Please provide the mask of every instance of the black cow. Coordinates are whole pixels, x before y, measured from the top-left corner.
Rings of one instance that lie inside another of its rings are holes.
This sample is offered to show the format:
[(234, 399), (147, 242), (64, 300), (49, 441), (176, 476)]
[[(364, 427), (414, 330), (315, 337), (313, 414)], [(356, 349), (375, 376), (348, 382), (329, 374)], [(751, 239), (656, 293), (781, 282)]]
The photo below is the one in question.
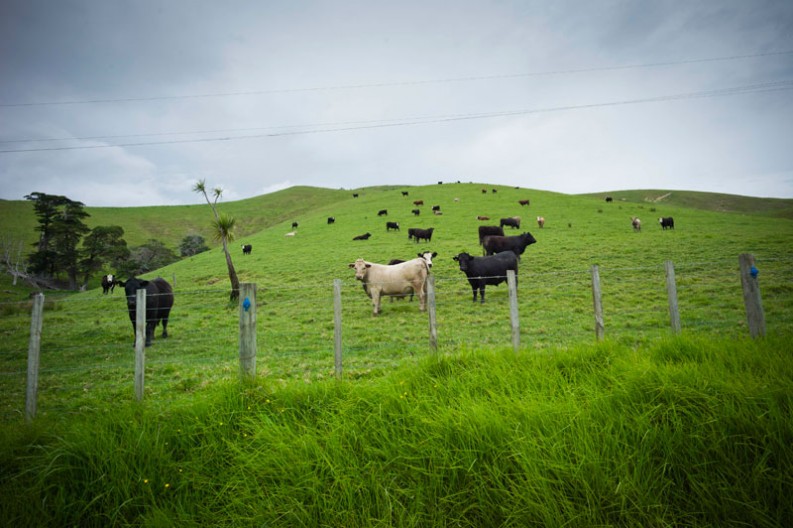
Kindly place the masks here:
[(368, 232), (364, 234), (354, 237), (353, 240), (368, 240), (371, 235), (372, 234)]
[(521, 220), (520, 217), (514, 216), (516, 217), (502, 218), (500, 220), (500, 227), (509, 226), (514, 229), (519, 229)]
[(611, 203), (613, 200), (614, 199), (610, 196), (606, 196), (605, 199), (605, 200), (607, 203)]
[(486, 236), (504, 236), (504, 232), (502, 227), (498, 226), (479, 226), (478, 230), (479, 234), (479, 244), (482, 245), (483, 241)]
[(512, 251), (518, 259), (527, 246), (538, 242), (530, 233), (526, 232), (516, 236), (489, 236), (484, 238), (483, 243), (484, 250), (487, 255), (491, 255), (506, 251)]
[(520, 200), (518, 201), (519, 205), (524, 206), (529, 206), (530, 204), (530, 200), (528, 199), (524, 199), (526, 200)]
[(412, 215), (419, 216), (420, 214), (420, 209), (413, 209), (411, 212), (414, 214)]
[(394, 230), (400, 230), (400, 227), (398, 222), (392, 222), (390, 221), (386, 223), (386, 225), (387, 231)]
[(441, 207), (438, 205), (433, 205), (431, 209), (432, 209), (433, 212), (438, 211), (440, 211)]
[(242, 244), (243, 255), (250, 255), (252, 250), (252, 245), (250, 244), (244, 244), (243, 246)]
[(512, 251), (506, 251), (491, 256), (475, 257), (467, 253), (461, 253), (452, 258), (459, 263), (460, 269), (465, 273), (472, 288), (474, 302), (476, 301), (478, 289), (481, 303), (485, 303), (485, 285), (497, 285), (507, 280), (507, 270), (514, 270), (517, 285), (518, 265), (518, 259)]
[(354, 193), (352, 194), (353, 198), (358, 198), (359, 196), (359, 194), (358, 193)]
[(674, 229), (674, 221), (673, 217), (661, 217), (663, 218), (659, 218), (659, 222), (663, 230), (670, 229)]
[(124, 287), (126, 296), (129, 315), (133, 328), (133, 334), (136, 335), (136, 291), (144, 288), (146, 292), (146, 317), (145, 346), (150, 346), (154, 337), (154, 329), (161, 320), (163, 329), (162, 338), (168, 338), (167, 327), (169, 314), (174, 302), (174, 297), (171, 285), (162, 278), (157, 278), (150, 281), (132, 278), (125, 282), (118, 281), (119, 285)]
[(294, 221), (296, 222), (293, 222), (291, 226), (293, 228), (291, 229), (296, 229), (298, 226), (298, 222)]
[(404, 197), (409, 196), (409, 192), (407, 191), (401, 191), (402, 196)]
[(335, 217), (328, 217), (327, 219), (327, 223), (328, 225), (336, 223), (335, 222)]
[(434, 231), (434, 227), (427, 229), (413, 228), (409, 228), (409, 239), (414, 238), (417, 244), (423, 239), (430, 243)]
[(385, 209), (378, 211), (377, 215), (380, 216), (387, 216), (388, 214), (387, 210)]
[(103, 294), (107, 294), (108, 292), (112, 293), (117, 283), (113, 274), (109, 274), (102, 277), (101, 283), (103, 290)]

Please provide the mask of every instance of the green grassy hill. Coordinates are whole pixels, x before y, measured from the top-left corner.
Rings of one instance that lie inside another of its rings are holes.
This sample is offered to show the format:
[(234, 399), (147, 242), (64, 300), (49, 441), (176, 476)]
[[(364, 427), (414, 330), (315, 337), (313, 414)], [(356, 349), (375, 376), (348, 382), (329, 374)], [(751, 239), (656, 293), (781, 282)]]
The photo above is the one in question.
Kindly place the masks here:
[[(239, 385), (239, 307), (229, 305), (226, 263), (219, 247), (156, 271), (174, 284), (176, 300), (166, 341), (158, 337), (147, 351), (144, 402), (133, 402), (133, 339), (124, 296), (94, 290), (62, 296), (46, 292), (37, 418), (29, 427), (22, 420), (31, 310), (23, 288), (0, 287), (11, 292), (0, 308), (0, 518), (14, 525), (444, 526), (611, 525), (640, 526), (782, 526), (791, 514), (791, 376), (788, 347), (793, 329), (793, 221), (770, 214), (721, 212), (671, 202), (618, 199), (607, 205), (600, 196), (575, 196), (502, 186), (448, 184), (432, 186), (365, 188), (350, 192), (296, 188), (240, 203), (220, 203), (221, 211), (250, 219), (233, 246), (233, 260), (242, 281), (257, 283), (257, 378), (251, 385)], [(523, 217), (523, 229), (537, 238), (520, 260), (518, 297), (521, 345), (516, 355), (511, 348), (507, 287), (488, 287), (486, 304), (471, 303), (471, 290), (451, 256), (465, 250), (479, 255), (476, 215)], [(439, 252), (433, 268), (437, 290), (438, 356), (429, 353), (427, 315), (409, 301), (385, 302), (378, 318), (347, 264), (360, 257), (377, 262), (411, 257), (424, 248)], [(123, 228), (141, 239), (173, 237), (212, 218), (205, 206), (129, 209)], [(767, 339), (748, 341), (737, 260), (740, 253), (755, 254), (767, 323)], [(684, 335), (674, 338), (669, 328), (663, 262), (675, 264)], [(343, 378), (334, 379), (333, 279), (342, 279)], [(594, 345), (590, 268), (600, 266), (607, 342)], [(407, 239), (408, 227), (436, 227), (432, 243), (417, 244)], [(663, 232), (654, 219), (674, 215), (677, 229)], [(645, 220), (641, 233), (631, 229), (631, 215)], [(410, 212), (417, 198), (425, 203), (418, 218)], [(385, 221), (399, 221), (401, 231), (386, 232)], [(242, 256), (240, 243), (253, 243), (253, 254)], [(287, 237), (292, 220), (300, 223), (295, 236)], [(366, 231), (373, 235), (369, 241), (351, 240)], [(543, 230), (533, 220), (540, 214), (547, 219)], [(442, 216), (431, 215), (431, 205), (441, 205)]]

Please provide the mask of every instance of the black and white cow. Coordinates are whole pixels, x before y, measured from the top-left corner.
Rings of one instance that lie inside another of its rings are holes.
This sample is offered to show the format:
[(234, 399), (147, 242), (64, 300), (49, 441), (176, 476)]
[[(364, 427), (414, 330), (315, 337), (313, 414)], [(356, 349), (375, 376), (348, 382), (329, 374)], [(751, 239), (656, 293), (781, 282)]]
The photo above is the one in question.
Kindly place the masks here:
[(250, 244), (244, 244), (243, 246), (242, 244), (243, 255), (250, 255), (252, 250), (252, 245)]
[(674, 229), (674, 221), (673, 217), (662, 217), (658, 219), (661, 226), (663, 230), (670, 229)]
[(535, 238), (530, 233), (526, 232), (516, 236), (489, 236), (484, 238), (483, 243), (484, 250), (486, 255), (493, 255), (501, 252), (508, 251), (513, 252), (519, 260), (526, 247), (537, 242)]
[(146, 290), (146, 315), (145, 346), (150, 346), (154, 337), (154, 330), (158, 323), (162, 321), (162, 338), (168, 338), (167, 328), (170, 311), (174, 303), (174, 297), (171, 285), (162, 278), (147, 280), (133, 278), (126, 281), (118, 281), (119, 285), (125, 288), (129, 317), (133, 327), (133, 335), (136, 335), (136, 328), (137, 290), (142, 289)]
[(102, 277), (101, 283), (103, 290), (103, 294), (107, 294), (108, 292), (112, 293), (117, 283), (113, 274), (109, 274)]
[(327, 223), (328, 225), (336, 223), (335, 222), (335, 217), (328, 217), (327, 219)]
[(387, 231), (394, 230), (399, 231), (400, 227), (398, 222), (393, 222), (389, 221), (387, 222), (386, 223), (386, 227)]
[(516, 255), (510, 250), (490, 256), (474, 257), (467, 253), (460, 253), (452, 258), (459, 263), (461, 271), (465, 273), (472, 288), (474, 302), (476, 302), (478, 289), (481, 303), (485, 303), (485, 285), (497, 285), (507, 280), (507, 270), (514, 270), (517, 285), (518, 263)]

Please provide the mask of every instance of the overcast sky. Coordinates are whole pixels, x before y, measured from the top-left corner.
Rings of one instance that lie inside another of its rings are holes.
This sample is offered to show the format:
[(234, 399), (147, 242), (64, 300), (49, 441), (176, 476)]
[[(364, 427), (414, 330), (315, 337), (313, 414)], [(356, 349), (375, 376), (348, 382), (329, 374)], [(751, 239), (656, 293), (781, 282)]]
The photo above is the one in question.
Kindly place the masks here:
[(770, 197), (793, 197), (793, 2), (789, 0), (617, 1), (380, 1), (1, 0), (0, 15), (0, 198), (17, 200), (34, 191), (63, 195), (91, 206), (129, 206), (201, 203), (191, 187), (200, 179), (224, 189), (224, 200), (242, 199), (296, 185), (348, 188), (381, 184), (414, 185), (457, 181), (512, 185), (574, 194), (625, 189), (684, 189)]

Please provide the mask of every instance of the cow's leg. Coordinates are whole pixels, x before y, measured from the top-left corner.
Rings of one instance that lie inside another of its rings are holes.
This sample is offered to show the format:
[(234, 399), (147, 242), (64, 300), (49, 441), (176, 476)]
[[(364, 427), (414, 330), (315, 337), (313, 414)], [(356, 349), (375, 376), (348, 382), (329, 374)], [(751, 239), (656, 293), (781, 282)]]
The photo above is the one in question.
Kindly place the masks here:
[(372, 292), (373, 311), (373, 315), (378, 315), (380, 312), (380, 307), (381, 293), (379, 289), (373, 289)]
[(483, 283), (480, 287), (480, 303), (482, 303), (482, 305), (485, 301), (485, 286)]
[(162, 338), (167, 338), (168, 336), (167, 330), (168, 320), (168, 316), (167, 314), (163, 316), (161, 320), (163, 328), (162, 333)]
[(416, 284), (413, 289), (417, 293), (419, 297), (420, 307), (420, 311), (426, 311), (426, 293), (425, 288), (423, 284)]

